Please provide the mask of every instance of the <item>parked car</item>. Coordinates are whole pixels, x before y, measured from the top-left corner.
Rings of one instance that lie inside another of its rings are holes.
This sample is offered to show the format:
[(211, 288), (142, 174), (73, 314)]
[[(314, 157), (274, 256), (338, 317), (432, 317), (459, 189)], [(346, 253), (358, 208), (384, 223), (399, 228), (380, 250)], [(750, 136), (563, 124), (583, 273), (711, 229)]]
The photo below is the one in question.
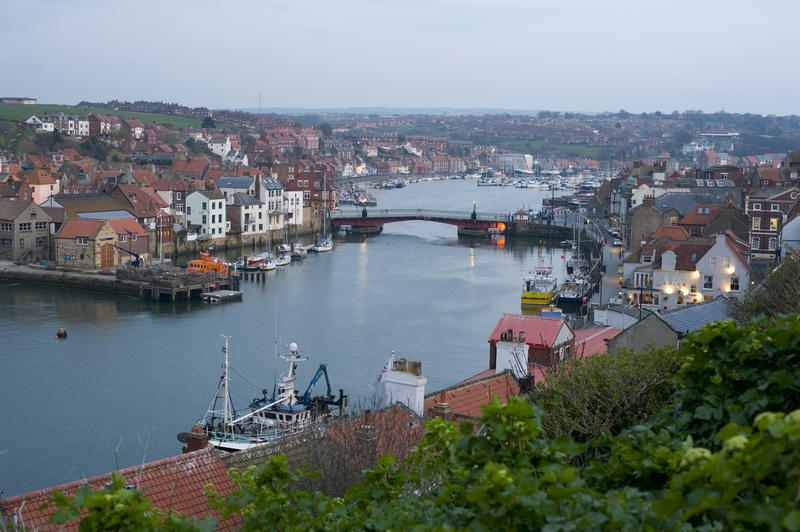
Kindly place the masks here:
[(613, 246), (616, 247), (621, 247), (622, 245), (622, 243), (620, 239), (619, 238), (615, 238), (613, 242)]

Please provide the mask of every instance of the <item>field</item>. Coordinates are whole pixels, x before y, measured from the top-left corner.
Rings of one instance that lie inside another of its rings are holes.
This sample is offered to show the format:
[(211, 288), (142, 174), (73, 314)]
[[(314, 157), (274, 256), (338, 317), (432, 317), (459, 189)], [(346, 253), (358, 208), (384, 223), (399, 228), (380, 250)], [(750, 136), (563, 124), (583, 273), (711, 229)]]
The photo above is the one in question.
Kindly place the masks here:
[(182, 129), (189, 127), (200, 127), (201, 121), (197, 119), (187, 117), (126, 111), (115, 111), (110, 109), (46, 104), (29, 105), (15, 104), (0, 104), (0, 119), (23, 121), (33, 115), (53, 114), (60, 113), (80, 115), (84, 116), (91, 113), (108, 114), (127, 119), (136, 119), (144, 123), (153, 122), (169, 125)]

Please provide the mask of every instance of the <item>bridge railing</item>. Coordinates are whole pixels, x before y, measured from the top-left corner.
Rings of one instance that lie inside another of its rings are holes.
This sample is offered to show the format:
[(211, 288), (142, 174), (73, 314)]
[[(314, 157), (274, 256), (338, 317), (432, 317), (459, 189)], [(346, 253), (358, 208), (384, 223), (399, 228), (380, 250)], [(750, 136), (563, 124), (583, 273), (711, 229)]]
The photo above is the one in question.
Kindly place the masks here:
[[(456, 211), (421, 209), (367, 209), (366, 219), (385, 218), (406, 218), (423, 220), (430, 219), (438, 219), (463, 220), (467, 221), (472, 220), (473, 211)], [(511, 214), (507, 213), (483, 213), (477, 212), (474, 219), (478, 221), (501, 222), (509, 222), (511, 219)], [(331, 213), (331, 219), (335, 220), (340, 219), (362, 219), (362, 210), (358, 209), (348, 209), (346, 210), (338, 210)]]

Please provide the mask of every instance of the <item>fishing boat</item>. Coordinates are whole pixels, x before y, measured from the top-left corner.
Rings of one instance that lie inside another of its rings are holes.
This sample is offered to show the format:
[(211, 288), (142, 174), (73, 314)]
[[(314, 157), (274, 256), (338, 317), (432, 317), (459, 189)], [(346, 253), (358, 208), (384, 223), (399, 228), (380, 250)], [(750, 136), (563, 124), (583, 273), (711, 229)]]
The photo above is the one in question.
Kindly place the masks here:
[(538, 266), (524, 277), (522, 290), (521, 301), (522, 307), (530, 307), (547, 306), (552, 302), (557, 292), (557, 279), (553, 276), (552, 267), (546, 266)]
[(584, 276), (580, 274), (574, 274), (569, 276), (561, 286), (558, 292), (558, 305), (561, 307), (575, 309), (585, 304), (591, 294), (592, 288), (591, 282)]
[[(288, 345), (288, 352), (280, 356), (289, 363), (288, 372), (279, 376), (271, 397), (267, 397), (267, 390), (262, 390), (263, 396), (254, 398), (245, 412), (236, 412), (230, 393), (228, 337), (223, 348), (224, 358), (223, 371), (216, 394), (206, 415), (194, 425), (208, 436), (210, 444), (219, 450), (231, 452), (245, 450), (253, 446), (309, 429), (317, 421), (333, 414), (331, 407), (338, 407), (339, 415), (347, 403), (347, 397), (340, 388), (338, 400), (332, 395), (326, 364), (321, 364), (306, 390), (301, 396), (295, 387), (297, 363), (308, 360), (300, 352), (296, 343)], [(326, 394), (312, 397), (312, 389), (323, 375), (327, 386)], [(180, 442), (185, 438), (185, 432), (178, 435)]]

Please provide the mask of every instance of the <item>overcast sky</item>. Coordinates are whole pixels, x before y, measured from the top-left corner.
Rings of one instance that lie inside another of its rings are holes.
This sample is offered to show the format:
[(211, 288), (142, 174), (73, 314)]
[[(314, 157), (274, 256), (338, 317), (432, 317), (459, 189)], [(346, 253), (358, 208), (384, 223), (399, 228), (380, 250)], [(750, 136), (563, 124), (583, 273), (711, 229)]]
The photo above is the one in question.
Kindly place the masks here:
[(257, 107), (259, 94), (263, 108), (432, 107), (518, 109), (527, 110), (666, 112), (691, 109), (772, 114), (800, 114), (800, 71), (798, 67), (800, 1), (678, 0), (663, 1), (541, 0), (179, 0), (1, 0), (0, 9), (6, 51), (1, 59), (3, 95), (37, 97), (41, 103), (76, 103), (81, 100), (160, 100), (213, 108)]

